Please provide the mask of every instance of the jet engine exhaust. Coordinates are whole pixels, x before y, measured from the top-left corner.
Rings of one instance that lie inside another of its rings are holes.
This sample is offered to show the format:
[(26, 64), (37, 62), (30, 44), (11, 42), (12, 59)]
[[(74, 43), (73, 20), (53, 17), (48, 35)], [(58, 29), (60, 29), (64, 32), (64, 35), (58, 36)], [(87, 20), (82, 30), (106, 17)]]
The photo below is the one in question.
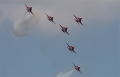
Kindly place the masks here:
[(38, 23), (40, 18), (40, 14), (39, 13), (35, 13), (35, 15), (31, 15), (31, 16), (26, 18), (27, 14), (27, 12), (25, 12), (23, 16), (19, 21), (14, 23), (12, 31), (15, 36), (19, 37), (23, 37), (27, 35), (31, 29), (33, 29), (36, 24), (37, 26), (37, 22)]
[(58, 75), (54, 77), (69, 77), (73, 74), (74, 70), (71, 70), (65, 73), (61, 73), (61, 72), (57, 74)]

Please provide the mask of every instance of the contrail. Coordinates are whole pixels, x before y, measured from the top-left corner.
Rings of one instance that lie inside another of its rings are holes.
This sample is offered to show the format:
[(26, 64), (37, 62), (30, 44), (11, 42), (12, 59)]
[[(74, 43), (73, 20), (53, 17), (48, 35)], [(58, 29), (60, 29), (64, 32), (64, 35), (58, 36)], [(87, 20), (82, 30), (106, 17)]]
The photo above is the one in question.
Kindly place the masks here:
[(22, 37), (27, 35), (30, 30), (33, 29), (34, 26), (38, 24), (36, 23), (38, 23), (40, 18), (40, 14), (39, 13), (35, 13), (35, 15), (31, 15), (30, 17), (26, 18), (26, 16), (27, 12), (25, 12), (23, 16), (19, 21), (14, 23), (13, 27), (13, 31), (12, 29), (14, 35), (18, 37)]
[(56, 76), (54, 77), (69, 77), (73, 74), (74, 70), (71, 70), (71, 71), (64, 73), (60, 73)]

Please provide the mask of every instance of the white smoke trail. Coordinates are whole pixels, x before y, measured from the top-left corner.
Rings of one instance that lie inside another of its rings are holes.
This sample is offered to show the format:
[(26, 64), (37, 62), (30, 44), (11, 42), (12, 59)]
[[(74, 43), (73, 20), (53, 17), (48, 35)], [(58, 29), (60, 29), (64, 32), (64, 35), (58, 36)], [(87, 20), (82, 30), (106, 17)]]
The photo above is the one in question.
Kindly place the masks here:
[(74, 70), (71, 70), (71, 71), (64, 73), (60, 73), (55, 77), (69, 77), (73, 74)]
[(36, 25), (38, 24), (36, 23), (38, 23), (40, 18), (40, 14), (38, 13), (34, 13), (34, 15), (31, 15), (31, 16), (27, 18), (27, 16), (26, 18), (27, 11), (19, 21), (14, 23), (13, 27), (13, 31), (12, 29), (14, 35), (18, 37), (22, 37), (27, 35), (30, 30)]

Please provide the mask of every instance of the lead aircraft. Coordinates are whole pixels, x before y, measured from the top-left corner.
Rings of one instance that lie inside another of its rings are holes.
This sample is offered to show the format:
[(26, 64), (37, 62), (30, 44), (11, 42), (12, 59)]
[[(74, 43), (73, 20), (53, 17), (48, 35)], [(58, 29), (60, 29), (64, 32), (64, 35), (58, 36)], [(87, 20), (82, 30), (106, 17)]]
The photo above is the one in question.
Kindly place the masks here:
[(32, 7), (28, 7), (25, 3), (26, 9), (28, 12), (33, 14), (34, 15), (32, 12)]

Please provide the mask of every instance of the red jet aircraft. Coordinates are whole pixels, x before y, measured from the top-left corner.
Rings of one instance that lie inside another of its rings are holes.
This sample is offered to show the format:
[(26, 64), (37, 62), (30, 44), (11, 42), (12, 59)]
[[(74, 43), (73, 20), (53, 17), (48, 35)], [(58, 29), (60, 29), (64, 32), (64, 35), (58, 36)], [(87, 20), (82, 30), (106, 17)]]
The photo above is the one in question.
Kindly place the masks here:
[(63, 32), (69, 34), (67, 35), (71, 35), (67, 32), (68, 27), (63, 27), (59, 24), (61, 28), (60, 28)]
[(68, 46), (67, 48), (72, 52), (73, 52), (76, 54), (75, 50), (74, 52), (74, 48), (76, 46), (71, 46), (66, 43)]
[(26, 9), (28, 12), (33, 14), (34, 15), (32, 12), (32, 7), (28, 7), (25, 3)]
[(49, 21), (54, 23), (55, 24), (56, 24), (53, 20), (54, 17), (53, 16), (49, 16), (45, 13), (47, 17), (47, 18)]
[(80, 66), (77, 66), (73, 63), (75, 69), (78, 71), (82, 74), (82, 72), (80, 70)]
[(84, 26), (81, 21), (83, 19), (79, 17), (76, 17), (73, 13), (74, 18), (75, 16), (75, 20), (78, 24), (82, 24)]

